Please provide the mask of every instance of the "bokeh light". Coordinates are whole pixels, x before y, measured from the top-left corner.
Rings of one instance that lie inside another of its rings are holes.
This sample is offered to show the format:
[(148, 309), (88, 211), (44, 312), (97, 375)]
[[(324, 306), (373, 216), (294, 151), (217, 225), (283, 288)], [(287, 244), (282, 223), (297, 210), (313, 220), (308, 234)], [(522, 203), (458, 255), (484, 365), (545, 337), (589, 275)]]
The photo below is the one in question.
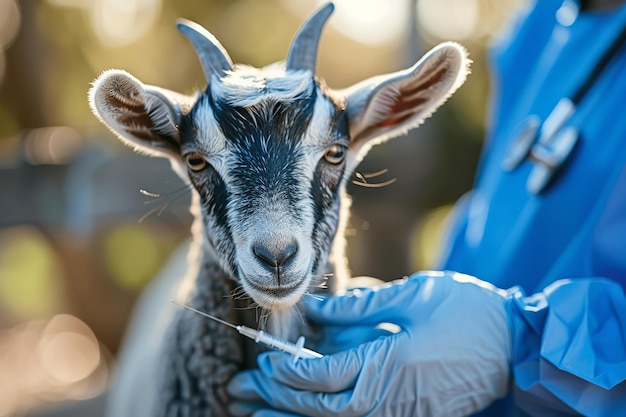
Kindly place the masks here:
[(479, 0), (421, 0), (417, 2), (418, 27), (423, 30), (440, 39), (459, 40), (465, 39), (469, 37), (473, 34), (475, 28), (479, 22)]
[(66, 126), (35, 128), (26, 133), (23, 144), (25, 155), (29, 163), (34, 165), (47, 164), (57, 165), (70, 163), (78, 154), (84, 145), (84, 140), (80, 134), (76, 129)]
[(127, 45), (136, 41), (142, 37), (152, 28), (160, 11), (161, 0), (93, 0), (91, 7), (91, 21), (95, 32), (100, 42), (108, 47), (119, 47)]
[(445, 205), (434, 209), (425, 214), (415, 229), (412, 236), (411, 243), (412, 251), (411, 270), (415, 271), (419, 270), (432, 269), (438, 258), (440, 249), (443, 243), (441, 238), (446, 227), (449, 215), (452, 209), (452, 205)]
[(121, 287), (134, 292), (143, 288), (157, 272), (165, 255), (163, 249), (159, 244), (159, 238), (153, 235), (149, 229), (138, 225), (129, 224), (115, 228), (105, 237), (103, 249), (107, 267), (110, 271), (112, 279)]
[(117, 48), (125, 46), (137, 41), (146, 35), (156, 22), (160, 14), (161, 8), (161, 0), (48, 0), (51, 5), (59, 7), (83, 9), (89, 16), (91, 27), (100, 43), (109, 48)]
[(4, 77), (6, 65), (6, 59), (4, 51), (11, 45), (17, 36), (21, 25), (20, 12), (18, 4), (15, 0), (0, 0), (0, 82), (1, 84)]
[(78, 382), (86, 378), (94, 372), (100, 363), (101, 355), (97, 339), (89, 327), (81, 321), (71, 315), (61, 314), (53, 317), (45, 328), (41, 335), (36, 351), (43, 370), (49, 375), (51, 379), (60, 384), (70, 384)]
[(458, 41), (469, 40), (485, 40), (495, 35), (508, 25), (511, 18), (516, 15), (516, 12), (526, 4), (528, 0), (418, 0), (417, 5), (417, 26), (420, 33), (427, 37), (442, 40), (454, 40)]
[(20, 11), (17, 3), (13, 0), (0, 0), (0, 47), (3, 49), (7, 49), (14, 41), (19, 31), (20, 25)]
[(41, 317), (51, 313), (59, 302), (60, 290), (60, 271), (54, 255), (44, 238), (35, 228), (27, 226), (19, 226), (12, 228), (0, 230), (0, 303), (13, 315), (22, 319)]
[[(346, 37), (363, 44), (374, 46), (378, 46), (401, 41), (406, 35), (411, 24), (410, 7), (410, 0), (394, 0), (390, 1), (370, 0), (336, 0), (333, 18), (329, 20), (329, 25)], [(328, 0), (311, 0), (307, 1), (295, 0), (283, 0), (283, 3), (297, 15), (306, 18), (314, 8), (322, 6)]]
[(105, 387), (108, 380), (108, 354), (103, 352), (94, 334), (86, 324), (74, 316), (60, 313), (47, 320), (31, 321), (6, 330), (0, 330), (0, 408), (0, 416), (19, 416), (41, 402), (53, 402), (70, 399), (79, 400), (90, 398), (101, 393)]

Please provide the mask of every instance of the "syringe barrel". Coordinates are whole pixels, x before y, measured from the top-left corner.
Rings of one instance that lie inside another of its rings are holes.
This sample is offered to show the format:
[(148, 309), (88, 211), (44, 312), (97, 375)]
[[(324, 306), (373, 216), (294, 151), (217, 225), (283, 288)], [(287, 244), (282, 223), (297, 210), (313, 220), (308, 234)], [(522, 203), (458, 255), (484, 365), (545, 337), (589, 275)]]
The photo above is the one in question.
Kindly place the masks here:
[(303, 347), (304, 342), (304, 338), (300, 337), (297, 344), (292, 343), (260, 330), (255, 330), (246, 326), (236, 326), (239, 333), (256, 341), (256, 343), (260, 343), (270, 348), (286, 352), (292, 355), (295, 359), (300, 358), (321, 358), (323, 355), (309, 349)]
[(271, 348), (287, 352), (291, 354), (296, 354), (298, 349), (296, 345), (288, 341), (279, 338), (275, 336), (265, 332), (261, 330), (258, 330), (255, 340), (257, 343), (261, 343)]

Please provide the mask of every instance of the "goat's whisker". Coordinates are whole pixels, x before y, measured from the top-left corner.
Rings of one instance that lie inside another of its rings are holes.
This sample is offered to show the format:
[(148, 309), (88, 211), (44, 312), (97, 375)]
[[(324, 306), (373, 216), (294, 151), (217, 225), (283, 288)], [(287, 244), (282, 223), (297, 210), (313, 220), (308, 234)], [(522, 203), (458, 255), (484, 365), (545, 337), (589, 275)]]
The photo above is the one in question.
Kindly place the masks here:
[(249, 310), (256, 309), (259, 307), (257, 303), (251, 303), (250, 305), (243, 307), (233, 307), (234, 310), (241, 311), (245, 311)]
[(369, 183), (364, 181), (362, 182), (354, 180), (350, 182), (354, 183), (353, 184), (367, 188), (379, 188), (387, 186), (396, 182), (398, 178), (392, 178), (392, 179), (379, 183)]
[[(139, 192), (143, 195), (157, 199), (161, 197), (161, 194), (155, 193), (153, 193), (144, 189), (140, 189)], [(151, 202), (145, 202), (149, 204)]]
[(383, 169), (372, 173), (359, 174), (360, 176), (365, 179), (370, 178), (374, 178), (385, 174), (390, 170), (386, 168)]
[(163, 199), (167, 198), (168, 200), (162, 203), (156, 207), (150, 210), (141, 217), (138, 221), (138, 223), (141, 223), (151, 215), (154, 213), (157, 213), (157, 217), (161, 215), (168, 206), (174, 201), (182, 197), (188, 193), (190, 189), (189, 186), (185, 185), (182, 187), (180, 187), (172, 191), (165, 194), (156, 193), (143, 189), (138, 190), (141, 194), (152, 198), (152, 200), (145, 201), (144, 204), (147, 205), (162, 201)]
[(170, 198), (169, 201), (173, 201), (187, 194), (190, 190), (190, 186), (186, 184), (184, 185), (164, 194), (151, 192), (145, 189), (140, 189), (139, 191), (142, 195), (153, 198), (151, 200), (145, 201), (144, 204), (148, 205), (159, 201), (165, 198)]
[(272, 311), (264, 308), (261, 308), (261, 313), (258, 319), (259, 324), (259, 328), (263, 328), (267, 327), (267, 324), (272, 314)]
[(157, 212), (157, 216), (158, 218), (169, 205), (171, 203), (168, 201), (158, 206), (153, 208), (143, 215), (138, 221), (138, 223), (141, 223), (152, 214), (156, 212)]
[[(296, 312), (302, 323), (302, 324), (306, 326), (307, 324), (303, 314), (300, 310), (297, 304), (295, 305), (294, 305)], [(308, 294), (308, 291), (307, 291), (303, 294)]]
[(387, 186), (395, 182), (396, 182), (397, 178), (393, 178), (389, 180), (383, 182), (377, 183), (372, 183), (368, 182), (368, 179), (378, 177), (388, 172), (388, 169), (385, 168), (376, 172), (363, 174), (364, 173), (356, 172), (354, 174), (358, 180), (352, 180), (352, 183), (356, 185), (361, 186), (368, 188), (378, 188), (382, 187)]
[(238, 286), (230, 292), (229, 296), (233, 299), (238, 300), (249, 298), (250, 298), (248, 294), (245, 291), (242, 286)]

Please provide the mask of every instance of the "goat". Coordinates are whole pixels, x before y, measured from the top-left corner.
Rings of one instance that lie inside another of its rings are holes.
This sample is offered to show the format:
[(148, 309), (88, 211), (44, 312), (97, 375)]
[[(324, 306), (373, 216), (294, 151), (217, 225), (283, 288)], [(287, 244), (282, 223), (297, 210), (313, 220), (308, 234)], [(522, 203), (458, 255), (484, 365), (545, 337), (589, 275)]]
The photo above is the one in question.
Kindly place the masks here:
[[(464, 49), (451, 41), (437, 46), (407, 70), (374, 77), (345, 90), (332, 90), (316, 77), (316, 56), (321, 32), (334, 7), (331, 2), (314, 13), (300, 28), (291, 44), (285, 64), (274, 64), (261, 69), (233, 64), (225, 49), (212, 34), (194, 22), (178, 20), (177, 27), (196, 49), (208, 84), (205, 90), (191, 97), (145, 84), (123, 70), (107, 70), (94, 81), (88, 100), (95, 115), (121, 140), (139, 152), (169, 159), (173, 170), (191, 186), (194, 244), (190, 256), (187, 282), (173, 271), (166, 292), (178, 290), (178, 297), (192, 306), (228, 321), (261, 328), (292, 341), (300, 334), (313, 333), (297, 309), (307, 294), (319, 291), (327, 276), (329, 294), (345, 290), (348, 272), (344, 254), (344, 232), (350, 201), (345, 191), (345, 183), (370, 146), (400, 135), (421, 123), (464, 82), (470, 65)], [(224, 388), (229, 378), (240, 369), (254, 365), (255, 345), (243, 345), (238, 333), (187, 311), (165, 312), (173, 309), (164, 295), (152, 306), (159, 314), (136, 318), (127, 343), (140, 353), (122, 357), (111, 399), (110, 415), (121, 416), (173, 415), (188, 416), (227, 415), (228, 398)], [(134, 382), (122, 382), (124, 375)]]

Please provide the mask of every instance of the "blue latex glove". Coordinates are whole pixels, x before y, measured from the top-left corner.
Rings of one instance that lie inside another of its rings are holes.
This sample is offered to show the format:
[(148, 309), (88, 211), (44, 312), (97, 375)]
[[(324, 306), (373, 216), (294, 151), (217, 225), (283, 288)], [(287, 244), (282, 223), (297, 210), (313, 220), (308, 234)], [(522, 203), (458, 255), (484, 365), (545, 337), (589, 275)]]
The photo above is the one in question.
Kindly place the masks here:
[(300, 359), (296, 362), (286, 353), (271, 352), (260, 355), (258, 359), (259, 369), (240, 373), (228, 385), (229, 393), (238, 400), (230, 410), (237, 416), (253, 413), (255, 417), (272, 415), (343, 416), (456, 416), (467, 415), (480, 410), (507, 392), (509, 385), (511, 342), (506, 303), (508, 293), (475, 278), (460, 274), (439, 272), (421, 272), (405, 280), (376, 288), (356, 291), (346, 295), (309, 302), (307, 316), (323, 325), (341, 326), (354, 325), (375, 326), (382, 322), (394, 323), (402, 328), (398, 333), (361, 344), (350, 349), (318, 359)]

